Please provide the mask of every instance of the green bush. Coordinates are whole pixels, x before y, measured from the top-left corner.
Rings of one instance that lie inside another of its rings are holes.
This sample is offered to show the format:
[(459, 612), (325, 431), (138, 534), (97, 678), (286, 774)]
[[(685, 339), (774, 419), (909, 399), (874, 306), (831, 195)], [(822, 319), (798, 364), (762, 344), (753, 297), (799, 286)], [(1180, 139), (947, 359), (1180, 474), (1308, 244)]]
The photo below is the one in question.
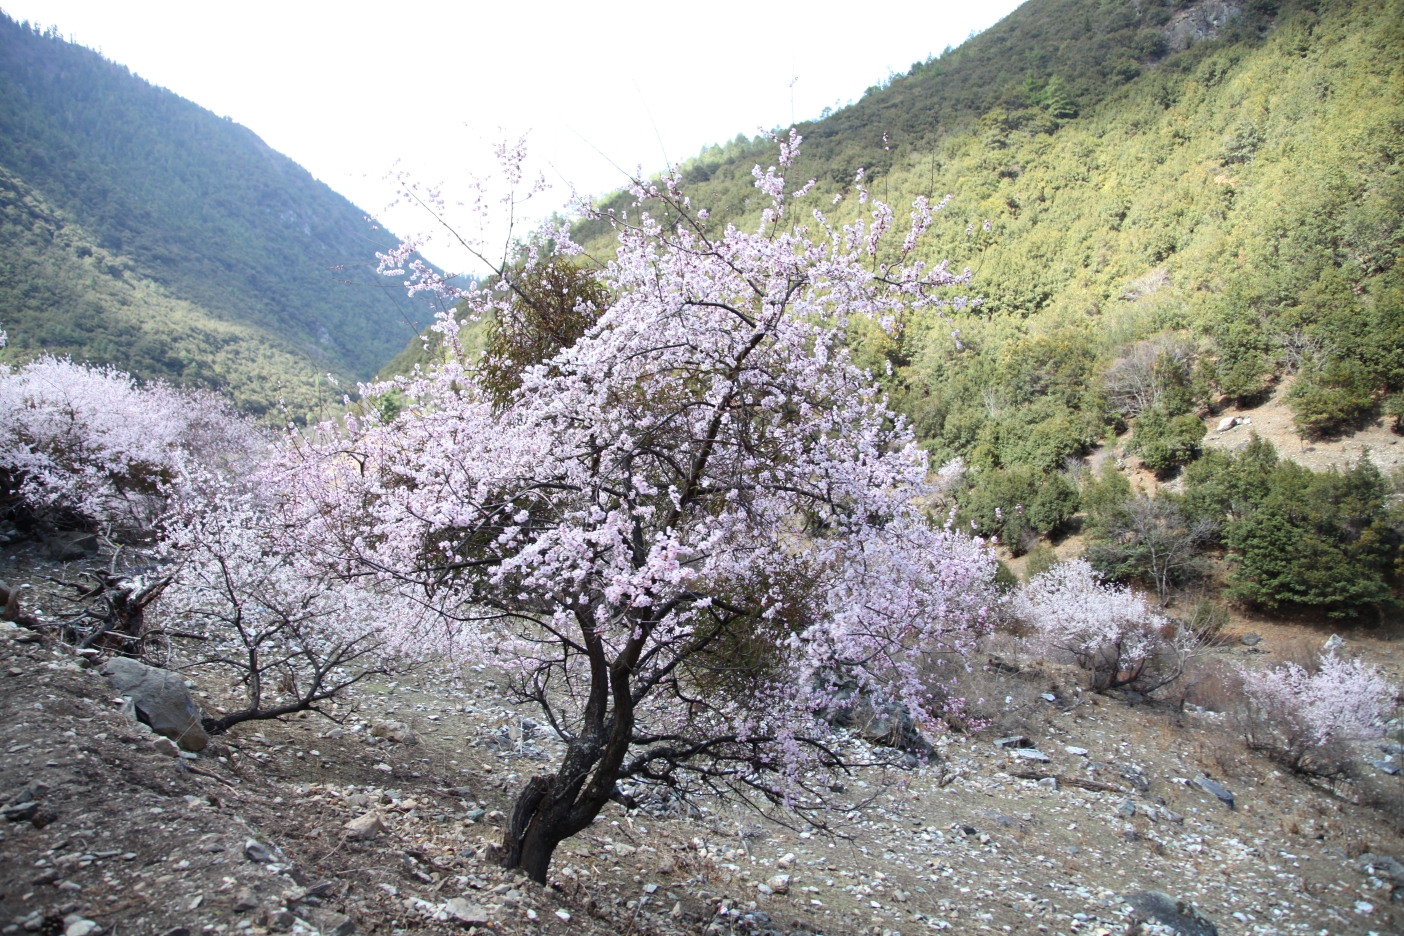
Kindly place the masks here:
[(1060, 472), (1046, 477), (1026, 510), (1027, 519), (1031, 528), (1042, 534), (1048, 534), (1060, 528), (1075, 515), (1079, 507), (1080, 500), (1077, 488)]
[(1029, 551), (1026, 561), (1025, 572), (1025, 579), (1030, 580), (1034, 577), (1047, 571), (1059, 561), (1055, 551), (1047, 545), (1039, 544)]
[(1134, 434), (1128, 450), (1139, 456), (1144, 464), (1159, 475), (1165, 475), (1194, 458), (1206, 431), (1204, 424), (1192, 414), (1169, 417), (1160, 409), (1152, 409), (1141, 415), (1134, 423)]
[(959, 496), (958, 524), (967, 529), (972, 521), (976, 524), (975, 530), (982, 536), (996, 536), (1016, 555), (1022, 554), (1039, 535), (1051, 533), (1068, 522), (1078, 510), (1079, 497), (1076, 487), (1060, 474), (1044, 475), (1028, 466), (1018, 465), (1007, 469), (985, 469), (976, 473), (974, 484)]
[(1278, 463), (1278, 455), (1272, 443), (1252, 433), (1249, 443), (1243, 452), (1235, 454), (1219, 449), (1210, 449), (1185, 469), (1184, 510), (1191, 519), (1209, 519), (1221, 524), (1242, 518), (1271, 493), (1273, 473)]
[(1349, 361), (1334, 361), (1319, 370), (1302, 374), (1286, 397), (1294, 412), (1294, 423), (1302, 437), (1318, 438), (1335, 434), (1358, 422), (1374, 408), (1373, 388), (1364, 367)]
[(1225, 526), (1223, 539), (1238, 563), (1230, 578), (1230, 596), (1269, 610), (1283, 605), (1322, 610), (1335, 617), (1354, 617), (1398, 605), (1391, 588), (1399, 554), (1400, 535), (1388, 511), (1389, 486), (1374, 464), (1363, 459), (1347, 470), (1316, 474), (1291, 462), (1280, 462), (1271, 473), (1268, 494), (1242, 518)]

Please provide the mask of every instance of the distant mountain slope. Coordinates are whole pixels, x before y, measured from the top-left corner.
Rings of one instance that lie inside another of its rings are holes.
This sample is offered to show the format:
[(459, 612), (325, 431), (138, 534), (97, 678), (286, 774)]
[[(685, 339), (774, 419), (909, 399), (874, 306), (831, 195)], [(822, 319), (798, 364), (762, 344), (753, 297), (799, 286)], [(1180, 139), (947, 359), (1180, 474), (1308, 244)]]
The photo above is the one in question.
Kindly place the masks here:
[[(871, 191), (903, 213), (917, 195), (954, 196), (933, 232), (927, 256), (972, 268), (971, 294), (983, 304), (956, 316), (964, 347), (935, 319), (912, 321), (899, 341), (871, 333), (855, 343), (861, 358), (880, 375), (892, 364), (891, 393), (938, 457), (961, 455), (978, 468), (1030, 467), (1048, 473), (1138, 415), (1110, 396), (1102, 374), (1138, 340), (1188, 341), (1186, 385), (1169, 408), (1211, 405), (1225, 396), (1251, 402), (1288, 374), (1299, 374), (1291, 400), (1306, 432), (1329, 434), (1398, 404), (1404, 391), (1404, 59), (1404, 3), (1399, 0), (1296, 0), (1239, 4), (1217, 0), (1031, 0), (1003, 21), (937, 61), (922, 63), (834, 115), (799, 128), (807, 143), (791, 181), (819, 180), (809, 203), (846, 221), (858, 206), (830, 207), (834, 195), (852, 193), (856, 169), (866, 168)], [(705, 152), (684, 167), (693, 205), (711, 211), (713, 225), (758, 223), (751, 166), (774, 164), (774, 147), (762, 142), (739, 141)], [(609, 235), (597, 222), (577, 229), (594, 256), (609, 255)], [(603, 203), (623, 208), (628, 197), (614, 194)]]
[[(126, 281), (149, 280), (168, 299), (249, 338), (260, 334), (288, 384), (328, 370), (345, 379), (370, 377), (402, 348), (414, 332), (406, 323), (408, 300), (372, 274), (373, 252), (395, 242), (389, 232), (372, 230), (362, 211), (244, 128), (145, 81), (90, 50), (0, 17), (0, 167), (6, 170), (7, 198), (37, 204), (125, 267)], [(71, 311), (42, 309), (13, 297), (34, 292), (34, 282), (64, 283), (59, 291), (70, 306), (84, 291), (65, 261), (39, 256), (45, 252), (32, 238), (25, 254), (36, 266), (21, 270), (13, 261), (0, 270), (0, 285), (12, 298), (0, 312), (16, 353), (41, 348), (101, 358), (147, 375), (183, 379), (225, 379), (195, 345), (174, 341), (190, 352), (184, 358), (145, 354), (128, 341), (127, 325), (76, 321), (56, 327)], [(168, 323), (147, 318), (141, 329), (156, 340)], [(141, 319), (141, 312), (128, 303), (127, 319)], [(101, 301), (98, 316), (111, 314)]]

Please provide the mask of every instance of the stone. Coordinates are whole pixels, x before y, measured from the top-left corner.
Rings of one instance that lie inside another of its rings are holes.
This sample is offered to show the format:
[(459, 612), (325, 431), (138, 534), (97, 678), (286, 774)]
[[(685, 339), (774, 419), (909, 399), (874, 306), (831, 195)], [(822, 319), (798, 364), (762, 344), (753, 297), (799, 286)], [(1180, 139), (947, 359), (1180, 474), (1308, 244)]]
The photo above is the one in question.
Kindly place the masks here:
[(415, 743), (415, 736), (410, 726), (404, 722), (384, 720), (378, 720), (372, 725), (371, 736), (377, 738), (382, 738), (390, 741), (409, 745)]
[(1232, 416), (1228, 416), (1221, 419), (1217, 424), (1216, 431), (1221, 433), (1229, 430), (1235, 427), (1238, 423), (1237, 417)]
[(41, 804), (36, 800), (31, 799), (27, 801), (14, 803), (0, 809), (0, 815), (10, 822), (20, 822), (32, 820), (39, 810)]
[(1163, 891), (1147, 890), (1129, 895), (1126, 899), (1131, 908), (1132, 932), (1142, 932), (1140, 923), (1155, 923), (1170, 929), (1179, 936), (1218, 936), (1217, 926), (1186, 901), (1175, 899)]
[(476, 808), (467, 812), (464, 820), (472, 825), (483, 820), (486, 814), (486, 810), (481, 808)]
[(1246, 632), (1240, 636), (1239, 640), (1242, 645), (1250, 647), (1256, 646), (1263, 640), (1259, 634), (1252, 632)]
[(335, 727), (322, 735), (323, 738), (333, 740), (338, 740), (342, 738), (345, 733), (343, 729), (339, 727)]
[(250, 839), (245, 842), (244, 853), (248, 859), (257, 863), (269, 863), (273, 861), (273, 856), (269, 849), (255, 840)]
[(1017, 758), (1039, 762), (1051, 762), (1049, 756), (1033, 748), (1020, 748), (1010, 751), (1011, 755)]
[(1404, 888), (1404, 865), (1391, 856), (1374, 854), (1367, 852), (1359, 856), (1355, 863), (1355, 868), (1359, 873), (1375, 876), (1390, 884), (1393, 890)]
[(1400, 766), (1389, 761), (1381, 760), (1374, 760), (1370, 762), (1375, 768), (1389, 775), (1398, 775), (1400, 772)]
[(295, 915), (287, 909), (271, 909), (266, 913), (265, 924), (268, 929), (280, 932), (288, 932), (292, 929), (296, 921)]
[(1226, 804), (1232, 811), (1235, 807), (1234, 795), (1224, 787), (1216, 782), (1206, 777), (1200, 776), (1193, 781), (1201, 790), (1216, 797)]
[(1038, 786), (1055, 792), (1059, 789), (1057, 777), (1044, 777), (1037, 781)]
[(259, 905), (259, 901), (256, 895), (249, 888), (244, 888), (237, 893), (234, 900), (233, 908), (236, 913), (242, 913), (257, 909)]
[(1031, 748), (1035, 745), (1030, 739), (1023, 735), (999, 738), (993, 742), (996, 747), (1003, 748)]
[(1068, 754), (1076, 756), (1087, 757), (1089, 754), (1089, 750), (1085, 748), (1073, 746), (1065, 746), (1065, 750)]
[(65, 531), (49, 537), (44, 541), (44, 549), (47, 556), (54, 561), (65, 562), (77, 561), (98, 550), (99, 546), (97, 535), (83, 531)]
[(1322, 652), (1326, 654), (1330, 654), (1341, 648), (1344, 643), (1343, 639), (1337, 634), (1333, 634), (1323, 645)]
[(189, 928), (185, 926), (176, 926), (164, 932), (161, 936), (191, 936), (191, 932)]
[(347, 822), (344, 827), (347, 832), (347, 838), (354, 840), (368, 840), (375, 837), (387, 829), (379, 812), (371, 811)]
[(208, 745), (209, 737), (201, 725), (201, 713), (194, 703), (182, 678), (177, 673), (146, 665), (127, 657), (114, 657), (105, 664), (101, 672), (120, 694), (131, 699), (138, 719), (158, 734), (171, 739), (186, 751), (201, 751)]
[(776, 894), (788, 894), (791, 880), (791, 876), (787, 874), (777, 874), (768, 879), (766, 883), (771, 890)]
[(102, 927), (94, 921), (86, 919), (78, 919), (67, 925), (64, 931), (65, 936), (94, 936), (102, 932)]
[(1135, 803), (1128, 798), (1123, 800), (1118, 809), (1118, 814), (1126, 818), (1130, 818), (1134, 816), (1137, 810)]
[(1057, 697), (1052, 693), (1044, 693), (1039, 697), (1047, 702), (1054, 703), (1057, 701)]
[(171, 757), (179, 757), (180, 750), (174, 741), (167, 737), (159, 735), (151, 740), (150, 745), (151, 749), (157, 753)]
[(311, 922), (315, 925), (321, 936), (349, 936), (356, 932), (356, 924), (349, 916), (329, 910), (318, 909), (313, 911)]
[(480, 905), (471, 903), (464, 898), (458, 897), (449, 899), (443, 908), (451, 918), (467, 926), (489, 926), (493, 921), (493, 917), (488, 910)]

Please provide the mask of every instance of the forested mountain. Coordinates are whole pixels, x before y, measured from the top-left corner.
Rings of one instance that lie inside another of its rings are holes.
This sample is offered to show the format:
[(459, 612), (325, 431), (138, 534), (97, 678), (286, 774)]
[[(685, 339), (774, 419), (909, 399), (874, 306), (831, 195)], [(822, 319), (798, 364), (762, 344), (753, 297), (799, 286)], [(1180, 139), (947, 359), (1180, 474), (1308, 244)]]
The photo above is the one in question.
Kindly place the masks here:
[[(1303, 440), (1329, 439), (1404, 413), (1404, 2), (1397, 0), (1030, 0), (994, 28), (869, 92), (857, 103), (800, 128), (805, 154), (789, 175), (792, 189), (816, 178), (809, 203), (841, 221), (857, 215), (855, 178), (861, 168), (872, 195), (894, 206), (899, 224), (916, 196), (952, 197), (928, 242), (927, 257), (972, 271), (963, 293), (979, 302), (953, 313), (960, 340), (935, 316), (907, 321), (901, 334), (854, 333), (854, 352), (884, 383), (938, 464), (959, 457), (964, 480), (951, 490), (962, 517), (1001, 537), (1016, 554), (1081, 523), (1099, 545), (1107, 574), (1149, 581), (1146, 537), (1212, 530), (1199, 545), (1219, 544), (1239, 560), (1229, 582), (1246, 601), (1356, 614), (1394, 607), (1404, 539), (1401, 485), (1365, 462), (1341, 475), (1304, 473), (1256, 443), (1241, 460), (1200, 456), (1206, 429), (1226, 404), (1250, 406), (1284, 390)], [(775, 164), (774, 144), (740, 138), (705, 151), (681, 168), (693, 207), (709, 209), (711, 228), (760, 223), (752, 166)], [(1114, 447), (1126, 468), (1145, 467), (1172, 484), (1143, 515), (1128, 513), (1132, 489), (1123, 477), (1093, 481), (1075, 461), (1130, 428)], [(610, 254), (607, 226), (591, 221), (576, 230), (599, 262)], [(631, 197), (616, 193), (601, 204), (627, 210)]]
[(413, 332), (405, 320), (415, 316), (401, 291), (373, 275), (374, 252), (394, 243), (393, 234), (372, 228), (363, 212), (247, 129), (143, 80), (97, 53), (0, 16), (0, 182), (6, 262), (0, 266), (0, 320), (10, 337), (9, 358), (46, 350), (121, 366), (140, 376), (227, 386), (241, 405), (260, 412), (284, 397), (302, 418), (321, 394), (340, 396), (316, 376), (330, 371), (344, 381), (371, 376), (403, 347)]
[[(935, 321), (912, 321), (899, 341), (872, 336), (858, 344), (875, 366), (888, 358), (897, 370), (891, 386), (933, 450), (994, 466), (1029, 465), (1049, 472), (1133, 413), (1109, 396), (1100, 373), (1139, 340), (1177, 335), (1193, 342), (1187, 401), (1219, 395), (1248, 399), (1299, 372), (1296, 399), (1305, 433), (1337, 432), (1404, 387), (1404, 172), (1404, 5), (1394, 0), (1238, 4), (1171, 0), (1031, 0), (999, 24), (939, 59), (918, 65), (840, 112), (799, 128), (807, 143), (791, 180), (819, 179), (815, 206), (851, 192), (860, 167), (874, 195), (903, 210), (917, 195), (951, 196), (928, 253), (974, 273), (966, 292), (981, 304), (956, 316), (964, 349)], [(751, 166), (774, 163), (773, 145), (741, 139), (704, 152), (682, 168), (694, 205), (711, 211), (711, 225), (758, 223)], [(608, 236), (599, 222), (577, 228), (596, 256), (608, 255)], [(624, 208), (629, 198), (620, 193), (603, 204)]]

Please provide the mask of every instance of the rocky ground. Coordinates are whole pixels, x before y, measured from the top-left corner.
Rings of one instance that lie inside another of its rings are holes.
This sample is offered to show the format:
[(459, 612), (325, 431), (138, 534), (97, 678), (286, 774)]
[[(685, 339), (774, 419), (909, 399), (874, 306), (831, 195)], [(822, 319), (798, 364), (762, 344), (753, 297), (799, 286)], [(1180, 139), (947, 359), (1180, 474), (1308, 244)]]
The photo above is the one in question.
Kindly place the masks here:
[[(546, 888), (506, 874), (490, 861), (503, 815), (528, 776), (551, 766), (559, 746), (505, 701), (492, 671), (426, 670), (362, 688), (338, 709), (341, 725), (315, 715), (240, 725), (196, 755), (182, 755), (131, 718), (97, 670), (26, 630), (0, 624), (0, 800), (10, 821), (0, 823), (0, 931), (7, 933), (373, 933), (740, 933), (909, 934), (929, 931), (1072, 934), (1127, 933), (1131, 906), (1153, 889), (1196, 909), (1174, 921), (1183, 933), (1209, 932), (1195, 915), (1226, 933), (1395, 933), (1404, 907), (1390, 901), (1404, 868), (1383, 857), (1403, 852), (1395, 817), (1357, 802), (1361, 789), (1314, 787), (1242, 752), (1221, 715), (1079, 692), (1072, 672), (1027, 661), (1018, 672), (986, 673), (992, 709), (1006, 712), (987, 734), (939, 736), (937, 762), (914, 770), (857, 773), (833, 835), (768, 823), (719, 801), (692, 815), (610, 806), (591, 829), (560, 847)], [(191, 673), (193, 698), (208, 710), (232, 705), (230, 686)], [(1258, 646), (1226, 646), (1226, 656), (1263, 652), (1281, 638), (1270, 632)], [(1204, 788), (1209, 777), (1232, 793), (1233, 808)], [(1381, 660), (1393, 641), (1360, 637)]]

